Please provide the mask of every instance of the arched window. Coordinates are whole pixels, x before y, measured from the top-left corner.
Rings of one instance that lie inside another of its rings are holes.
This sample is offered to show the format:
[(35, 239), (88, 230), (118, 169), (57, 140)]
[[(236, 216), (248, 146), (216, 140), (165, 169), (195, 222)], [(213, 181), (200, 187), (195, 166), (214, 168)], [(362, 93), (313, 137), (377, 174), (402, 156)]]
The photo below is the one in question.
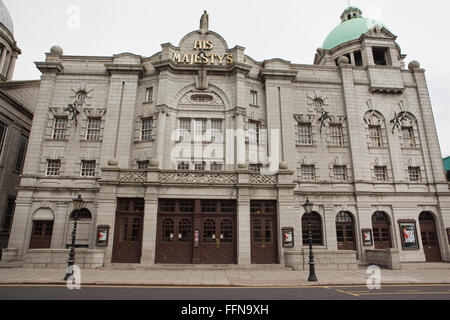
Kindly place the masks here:
[(311, 220), (312, 240), (313, 245), (318, 246), (323, 246), (322, 227), (322, 220), (320, 214), (316, 212), (312, 212), (311, 214), (304, 214), (302, 218), (302, 229), (303, 245), (309, 245), (309, 220)]
[(179, 234), (181, 235), (179, 238), (179, 242), (191, 242), (192, 240), (192, 223), (190, 219), (182, 219), (179, 224)]
[(354, 221), (352, 216), (349, 212), (345, 212), (341, 211), (343, 212), (339, 212), (336, 218), (336, 223), (337, 241), (339, 250), (356, 250), (356, 245), (354, 227)]
[(34, 213), (33, 218), (33, 224), (31, 236), (30, 241), (30, 249), (47, 249), (51, 248), (51, 243), (53, 231), (54, 217), (53, 211), (48, 208), (41, 208)]
[(221, 242), (225, 243), (229, 243), (233, 242), (233, 223), (231, 220), (225, 219), (227, 220), (222, 220), (220, 229), (221, 231)]
[(204, 222), (203, 237), (203, 242), (210, 243), (215, 242), (216, 240), (216, 225), (214, 220), (211, 220), (209, 219)]
[(373, 214), (372, 219), (373, 236), (374, 238), (375, 249), (385, 249), (392, 248), (390, 225), (389, 219), (386, 213), (378, 211)]
[(163, 221), (162, 230), (162, 241), (166, 243), (175, 241), (174, 240), (174, 223), (172, 219), (166, 219)]

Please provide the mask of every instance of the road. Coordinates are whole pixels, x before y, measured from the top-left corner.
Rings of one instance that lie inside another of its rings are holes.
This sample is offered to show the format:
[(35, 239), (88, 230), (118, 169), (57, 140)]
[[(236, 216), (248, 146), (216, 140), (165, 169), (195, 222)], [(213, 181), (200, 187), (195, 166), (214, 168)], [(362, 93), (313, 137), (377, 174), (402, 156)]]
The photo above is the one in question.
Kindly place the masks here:
[(342, 286), (338, 287), (332, 286), (285, 288), (248, 288), (226, 287), (154, 287), (144, 286), (140, 287), (128, 286), (82, 286), (80, 290), (68, 290), (65, 286), (51, 285), (46, 286), (40, 285), (0, 285), (0, 300), (171, 300), (197, 301), (202, 300), (236, 301), (243, 300), (339, 300), (450, 300), (450, 285), (415, 285), (401, 286), (397, 285), (387, 286), (382, 286), (381, 290), (369, 290), (364, 286)]

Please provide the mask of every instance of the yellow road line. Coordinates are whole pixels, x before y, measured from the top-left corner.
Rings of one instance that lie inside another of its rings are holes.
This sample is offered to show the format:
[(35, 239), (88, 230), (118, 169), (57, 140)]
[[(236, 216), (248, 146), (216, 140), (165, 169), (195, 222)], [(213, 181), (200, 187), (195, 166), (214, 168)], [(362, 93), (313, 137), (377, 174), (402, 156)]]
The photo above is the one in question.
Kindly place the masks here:
[(359, 295), (354, 293), (341, 290), (335, 290), (338, 292), (353, 296), (358, 297), (359, 297)]

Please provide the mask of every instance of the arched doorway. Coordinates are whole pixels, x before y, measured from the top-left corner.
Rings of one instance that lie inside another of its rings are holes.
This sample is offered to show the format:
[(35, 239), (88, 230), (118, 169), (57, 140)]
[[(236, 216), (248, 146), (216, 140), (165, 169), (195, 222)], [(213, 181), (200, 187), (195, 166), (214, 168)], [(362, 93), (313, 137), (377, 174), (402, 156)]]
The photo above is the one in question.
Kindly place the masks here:
[(353, 216), (349, 212), (345, 212), (341, 211), (343, 212), (339, 212), (336, 218), (336, 228), (337, 238), (338, 250), (351, 250), (356, 251), (356, 245), (354, 227), (354, 223)]
[[(89, 248), (92, 223), (92, 214), (87, 208), (83, 208), (78, 212), (78, 216), (76, 237), (75, 248)], [(67, 232), (66, 243), (66, 248), (70, 248), (72, 241), (72, 234), (74, 223), (75, 211), (72, 211), (69, 217), (69, 227)]]
[(372, 217), (372, 224), (375, 249), (383, 250), (384, 249), (392, 248), (390, 225), (389, 219), (386, 213), (381, 211), (373, 213), (375, 214)]
[(309, 218), (311, 219), (312, 241), (313, 246), (323, 246), (323, 242), (322, 221), (320, 214), (316, 212), (313, 212), (309, 215), (305, 213), (302, 218), (302, 235), (303, 245), (305, 246), (309, 245)]
[(33, 216), (33, 223), (29, 249), (51, 249), (51, 244), (53, 231), (54, 219), (54, 215), (51, 209), (45, 208), (40, 208)]
[(423, 212), (419, 217), (422, 241), (424, 251), (427, 262), (440, 262), (442, 261), (439, 243), (435, 220), (433, 214), (430, 212)]

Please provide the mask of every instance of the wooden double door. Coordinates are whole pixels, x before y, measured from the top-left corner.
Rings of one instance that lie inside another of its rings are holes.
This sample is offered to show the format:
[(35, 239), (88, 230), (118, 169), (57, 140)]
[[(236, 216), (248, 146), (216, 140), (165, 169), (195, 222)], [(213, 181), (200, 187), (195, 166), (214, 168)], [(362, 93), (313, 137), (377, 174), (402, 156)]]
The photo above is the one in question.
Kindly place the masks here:
[(54, 221), (33, 221), (33, 225), (29, 249), (47, 249), (51, 248), (51, 244), (53, 229)]
[(112, 258), (112, 263), (140, 263), (142, 254), (143, 225), (144, 221), (144, 199), (119, 199), (117, 208), (115, 224), (114, 238)]
[(159, 202), (156, 253), (156, 263), (169, 264), (235, 264), (237, 259), (236, 222), (236, 202), (220, 200), (177, 200), (161, 199)]
[(421, 233), (423, 248), (427, 262), (441, 262), (442, 260), (439, 242), (438, 239), (438, 235), (434, 218), (432, 214), (428, 212), (424, 212), (419, 216)]
[(276, 201), (251, 201), (251, 264), (274, 264), (278, 263), (278, 257), (277, 214), (277, 205)]

